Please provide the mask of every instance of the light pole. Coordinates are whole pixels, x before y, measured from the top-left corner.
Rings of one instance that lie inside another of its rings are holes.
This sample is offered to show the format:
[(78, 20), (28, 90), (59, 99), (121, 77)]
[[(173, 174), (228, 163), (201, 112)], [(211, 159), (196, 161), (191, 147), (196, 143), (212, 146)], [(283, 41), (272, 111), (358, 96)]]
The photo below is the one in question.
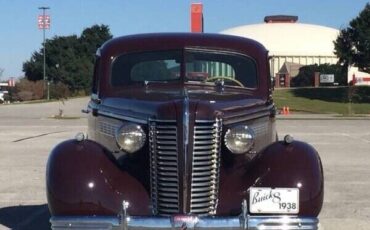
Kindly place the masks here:
[[(46, 72), (46, 59), (45, 34), (45, 29), (49, 29), (50, 27), (50, 18), (49, 16), (45, 14), (46, 10), (50, 9), (50, 7), (46, 7), (45, 6), (37, 8), (43, 11), (43, 13), (42, 15), (38, 17), (38, 27), (43, 30), (43, 81), (44, 79), (43, 90), (45, 96), (46, 94)], [(50, 99), (48, 98), (47, 98), (48, 100)]]

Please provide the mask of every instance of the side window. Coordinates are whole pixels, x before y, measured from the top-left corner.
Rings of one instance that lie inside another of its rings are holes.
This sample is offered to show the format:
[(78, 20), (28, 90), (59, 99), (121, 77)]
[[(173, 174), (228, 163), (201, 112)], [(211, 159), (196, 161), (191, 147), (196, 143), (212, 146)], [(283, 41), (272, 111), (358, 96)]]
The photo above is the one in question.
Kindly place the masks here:
[(98, 87), (100, 75), (100, 58), (101, 57), (97, 56), (96, 57), (94, 68), (92, 83), (92, 94), (97, 94), (98, 92)]

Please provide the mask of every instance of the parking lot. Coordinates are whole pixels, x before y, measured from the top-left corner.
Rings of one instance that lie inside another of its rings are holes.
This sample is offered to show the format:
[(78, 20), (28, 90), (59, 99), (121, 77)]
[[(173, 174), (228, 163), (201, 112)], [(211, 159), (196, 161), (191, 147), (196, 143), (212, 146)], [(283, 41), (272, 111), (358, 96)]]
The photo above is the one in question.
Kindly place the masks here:
[[(46, 202), (45, 189), (45, 169), (49, 151), (59, 142), (65, 139), (73, 137), (79, 131), (86, 132), (86, 119), (79, 111), (86, 106), (87, 98), (67, 100), (64, 104), (60, 102), (35, 104), (13, 105), (0, 105), (0, 229), (47, 229), (49, 215)], [(325, 200), (324, 207), (320, 216), (321, 222), (325, 229), (369, 229), (370, 219), (370, 199), (368, 199), (370, 188), (370, 119), (340, 120), (325, 116), (298, 116), (290, 115), (289, 119), (278, 119), (277, 125), (280, 137), (289, 133), (296, 139), (307, 141), (319, 151), (324, 165), (325, 181)], [(51, 118), (61, 110), (69, 119), (60, 120)]]

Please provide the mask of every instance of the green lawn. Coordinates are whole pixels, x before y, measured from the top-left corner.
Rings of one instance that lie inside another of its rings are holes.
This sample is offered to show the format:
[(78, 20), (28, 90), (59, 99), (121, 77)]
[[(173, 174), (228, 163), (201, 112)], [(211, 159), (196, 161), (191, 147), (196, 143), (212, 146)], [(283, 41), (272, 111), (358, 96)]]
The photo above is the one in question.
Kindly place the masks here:
[[(290, 109), (290, 111), (324, 114), (339, 114), (343, 115), (362, 114), (370, 115), (370, 103), (347, 103), (348, 99), (346, 96), (346, 87), (341, 90), (337, 88), (332, 92), (332, 97), (329, 93), (322, 94), (323, 91), (328, 91), (333, 90), (329, 88), (326, 90), (322, 88), (304, 88), (300, 89), (275, 89), (273, 94), (274, 102), (280, 110), (284, 106), (288, 106)], [(311, 92), (308, 94), (305, 92)], [(312, 97), (313, 94), (316, 97)]]

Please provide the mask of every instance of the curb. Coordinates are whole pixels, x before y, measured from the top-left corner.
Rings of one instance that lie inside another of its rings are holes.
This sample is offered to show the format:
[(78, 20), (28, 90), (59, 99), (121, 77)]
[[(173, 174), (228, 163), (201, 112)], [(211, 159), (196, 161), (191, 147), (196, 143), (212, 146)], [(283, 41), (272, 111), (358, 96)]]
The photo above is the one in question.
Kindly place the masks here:
[(277, 115), (276, 118), (278, 120), (370, 120), (370, 116), (349, 116), (331, 115), (311, 115), (307, 114), (309, 115), (296, 116), (298, 115)]

